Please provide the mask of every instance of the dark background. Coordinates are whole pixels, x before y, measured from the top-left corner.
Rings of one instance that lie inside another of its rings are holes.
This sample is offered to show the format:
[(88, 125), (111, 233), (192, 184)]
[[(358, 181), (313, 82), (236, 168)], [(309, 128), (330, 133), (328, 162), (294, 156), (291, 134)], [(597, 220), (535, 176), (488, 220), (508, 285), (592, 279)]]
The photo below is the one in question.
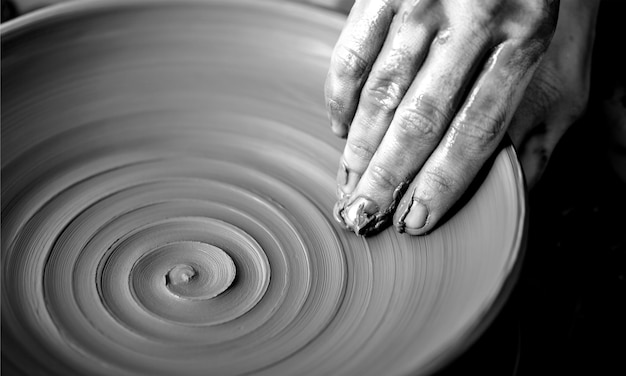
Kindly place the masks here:
[[(555, 151), (542, 180), (529, 195), (529, 238), (519, 281), (500, 315), (476, 344), (440, 375), (626, 375), (626, 183), (618, 178), (618, 171), (609, 161), (611, 156), (626, 159), (626, 146), (615, 139), (615, 123), (611, 124), (605, 113), (606, 100), (617, 86), (625, 87), (626, 1), (618, 0), (601, 2), (592, 66), (590, 102), (585, 116), (570, 128)], [(626, 97), (622, 97), (622, 107), (626, 107)]]

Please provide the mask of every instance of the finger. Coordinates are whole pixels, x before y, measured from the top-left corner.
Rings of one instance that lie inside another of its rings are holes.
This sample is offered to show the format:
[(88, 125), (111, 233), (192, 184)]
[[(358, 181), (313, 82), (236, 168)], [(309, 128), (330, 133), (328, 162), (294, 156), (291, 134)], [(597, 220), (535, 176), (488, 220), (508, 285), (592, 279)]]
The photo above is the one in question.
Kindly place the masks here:
[(359, 234), (367, 233), (380, 227), (393, 211), (398, 200), (423, 163), (438, 144), (464, 95), (464, 87), (473, 80), (474, 72), (482, 61), (482, 57), (489, 44), (487, 34), (477, 34), (468, 30), (449, 35), (445, 30), (437, 36), (423, 65), (397, 109), (388, 129), (351, 197), (338, 205), (338, 211), (345, 224)]
[(339, 200), (351, 194), (370, 162), (389, 126), (397, 108), (415, 77), (428, 51), (437, 30), (435, 9), (420, 14), (432, 16), (421, 19), (411, 18), (411, 23), (407, 23), (405, 13), (399, 13), (395, 16), (385, 43), (363, 87), (356, 113), (353, 119), (337, 177)]
[(340, 136), (345, 137), (356, 110), (361, 89), (374, 61), (380, 50), (393, 16), (393, 9), (390, 5), (388, 0), (363, 0), (356, 2), (352, 9), (331, 57), (330, 67), (325, 86), (326, 103), (333, 132)]
[(423, 234), (431, 230), (465, 191), (484, 163), (491, 155), (501, 140), (536, 66), (538, 58), (532, 54), (539, 54), (538, 50), (525, 49), (513, 40), (501, 45), (491, 57), (460, 111), (451, 124), (444, 137), (418, 174), (400, 203), (397, 211), (394, 216), (394, 223), (399, 231), (415, 235)]

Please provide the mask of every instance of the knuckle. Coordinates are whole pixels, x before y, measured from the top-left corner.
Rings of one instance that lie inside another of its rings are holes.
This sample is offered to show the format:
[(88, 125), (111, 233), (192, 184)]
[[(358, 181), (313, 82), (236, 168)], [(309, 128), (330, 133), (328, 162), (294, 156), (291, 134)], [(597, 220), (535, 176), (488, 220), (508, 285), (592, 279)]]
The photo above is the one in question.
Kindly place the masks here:
[(373, 164), (369, 167), (369, 171), (372, 177), (374, 182), (377, 186), (381, 187), (385, 190), (393, 190), (401, 184), (402, 180), (397, 173), (393, 171), (390, 167), (383, 165), (377, 164)]
[(367, 141), (362, 139), (354, 139), (349, 141), (346, 145), (347, 149), (353, 154), (357, 157), (363, 160), (369, 161), (373, 156), (376, 149), (374, 145)]
[(333, 54), (333, 59), (332, 64), (336, 74), (340, 77), (350, 79), (360, 79), (365, 76), (369, 69), (368, 61), (353, 48), (340, 44), (336, 48)]
[(343, 115), (345, 108), (345, 104), (337, 97), (330, 95), (327, 97), (326, 104), (326, 108), (329, 113), (332, 117), (339, 117)]
[[(496, 14), (500, 17), (492, 17), (484, 21), (492, 27), (503, 31), (505, 36), (515, 39), (519, 39), (527, 42), (529, 41), (540, 42), (539, 45), (547, 45), (551, 36), (555, 30), (558, 12), (558, 1), (542, 0), (528, 0), (521, 2), (517, 2), (517, 6), (508, 7), (504, 7), (500, 5), (495, 8)], [(502, 20), (503, 18), (506, 22), (494, 22), (494, 20)]]
[(327, 110), (331, 116), (341, 116), (345, 111), (349, 101), (346, 100), (347, 96), (342, 89), (340, 85), (335, 82), (329, 77), (325, 84), (325, 102)]
[(543, 40), (546, 44), (547, 43), (556, 26), (558, 10), (553, 4), (548, 4), (545, 0), (530, 2), (523, 8), (524, 13), (524, 17), (520, 17), (519, 23), (523, 31), (522, 34), (528, 38)]
[(394, 119), (398, 130), (407, 137), (417, 137), (429, 141), (433, 141), (439, 138), (443, 126), (447, 123), (447, 119), (440, 107), (431, 100), (422, 98), (416, 105), (404, 108), (398, 115), (397, 119)]
[(559, 9), (559, 5), (560, 5), (558, 1), (548, 0), (536, 0), (536, 19), (540, 21), (547, 22), (552, 22), (556, 23), (556, 18), (558, 15)]
[(386, 113), (390, 113), (396, 110), (402, 99), (404, 92), (404, 86), (391, 79), (392, 75), (388, 76), (373, 76), (371, 74), (364, 88), (364, 94), (367, 101), (372, 103), (381, 110)]
[(470, 151), (481, 152), (487, 147), (499, 141), (505, 125), (506, 119), (504, 114), (500, 112), (494, 115), (478, 111), (467, 110), (451, 124), (452, 131), (456, 134), (460, 134), (471, 142), (465, 144)]

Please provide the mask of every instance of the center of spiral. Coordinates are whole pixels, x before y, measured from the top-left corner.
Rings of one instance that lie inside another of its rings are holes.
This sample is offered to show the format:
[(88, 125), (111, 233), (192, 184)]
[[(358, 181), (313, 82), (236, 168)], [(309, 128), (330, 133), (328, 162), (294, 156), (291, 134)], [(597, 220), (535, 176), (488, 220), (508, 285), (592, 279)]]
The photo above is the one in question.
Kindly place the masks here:
[(183, 265), (177, 265), (168, 272), (166, 276), (166, 285), (177, 285), (181, 284), (188, 283), (197, 275), (197, 271), (190, 265), (181, 264)]
[(169, 257), (173, 261), (164, 276), (165, 286), (169, 292), (180, 298), (189, 299), (210, 299), (216, 297), (230, 287), (234, 280), (236, 273), (235, 264), (227, 252), (215, 246), (198, 242), (179, 242), (161, 248), (158, 253), (162, 255), (166, 261)]

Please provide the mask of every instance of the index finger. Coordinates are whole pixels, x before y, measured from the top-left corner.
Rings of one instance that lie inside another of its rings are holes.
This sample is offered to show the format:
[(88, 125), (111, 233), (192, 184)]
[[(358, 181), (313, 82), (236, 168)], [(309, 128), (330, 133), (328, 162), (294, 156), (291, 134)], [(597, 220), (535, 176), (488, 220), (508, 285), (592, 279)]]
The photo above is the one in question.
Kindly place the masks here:
[(371, 68), (382, 47), (394, 14), (394, 10), (390, 0), (365, 0), (356, 2), (351, 11), (346, 24), (338, 40), (332, 55), (325, 87), (326, 104), (330, 119), (333, 132), (342, 137), (346, 136), (357, 107), (361, 90)]

